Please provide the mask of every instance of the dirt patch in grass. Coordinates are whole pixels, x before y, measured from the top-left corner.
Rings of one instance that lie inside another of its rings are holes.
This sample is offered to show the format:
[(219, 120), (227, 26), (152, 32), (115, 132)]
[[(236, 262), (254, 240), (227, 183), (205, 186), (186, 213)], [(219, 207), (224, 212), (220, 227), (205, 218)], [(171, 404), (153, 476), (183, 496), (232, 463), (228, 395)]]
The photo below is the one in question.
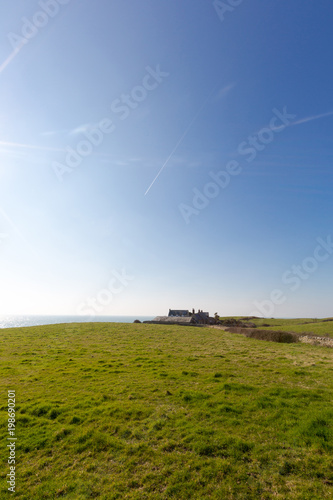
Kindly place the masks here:
[(314, 345), (318, 345), (333, 348), (333, 338), (315, 336), (311, 335), (300, 335), (299, 337), (299, 341), (305, 343), (311, 344)]

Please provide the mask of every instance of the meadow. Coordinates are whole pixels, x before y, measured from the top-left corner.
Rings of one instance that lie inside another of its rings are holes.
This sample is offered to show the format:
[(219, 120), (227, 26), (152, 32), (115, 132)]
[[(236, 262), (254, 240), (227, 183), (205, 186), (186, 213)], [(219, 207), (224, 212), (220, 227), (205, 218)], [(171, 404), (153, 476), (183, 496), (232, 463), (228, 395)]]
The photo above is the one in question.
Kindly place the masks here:
[(290, 319), (276, 319), (259, 318), (249, 320), (254, 323), (259, 328), (269, 327), (270, 330), (275, 330), (321, 336), (333, 338), (333, 318), (318, 319), (316, 318), (312, 319), (308, 318)]
[(261, 341), (211, 328), (115, 323), (81, 323), (9, 329), (1, 329), (0, 370), (2, 393), (0, 424), (2, 432), (0, 497), (7, 498), (8, 451), (6, 447), (7, 429), (7, 389), (16, 391), (16, 499), (64, 499), (229, 499), (277, 499), (320, 500), (332, 498), (333, 484), (332, 453), (333, 449), (332, 408), (333, 384), (333, 349), (299, 343), (286, 344)]
[[(312, 320), (287, 320), (277, 325), (278, 320), (274, 320), (277, 321), (273, 324), (271, 329), (276, 330), (307, 334), (312, 335), (325, 336), (333, 338), (333, 320), (328, 321)], [(259, 327), (262, 320), (258, 322), (257, 326)], [(268, 324), (270, 320), (264, 322)]]

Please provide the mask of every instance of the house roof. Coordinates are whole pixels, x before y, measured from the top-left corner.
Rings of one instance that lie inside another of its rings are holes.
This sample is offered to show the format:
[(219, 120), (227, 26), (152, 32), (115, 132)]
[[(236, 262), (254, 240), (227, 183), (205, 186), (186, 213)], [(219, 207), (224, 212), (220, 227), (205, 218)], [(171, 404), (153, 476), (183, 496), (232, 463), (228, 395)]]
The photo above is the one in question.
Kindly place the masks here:
[(178, 316), (185, 317), (189, 316), (189, 310), (171, 310), (170, 308), (169, 312), (169, 316), (178, 317)]

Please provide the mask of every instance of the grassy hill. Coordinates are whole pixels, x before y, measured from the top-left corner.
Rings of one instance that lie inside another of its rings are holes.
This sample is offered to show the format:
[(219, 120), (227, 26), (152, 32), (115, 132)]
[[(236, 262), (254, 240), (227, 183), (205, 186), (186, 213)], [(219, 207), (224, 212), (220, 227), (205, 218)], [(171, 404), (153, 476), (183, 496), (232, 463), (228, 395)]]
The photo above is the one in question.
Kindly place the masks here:
[(259, 328), (264, 328), (269, 327), (270, 330), (275, 330), (284, 331), (330, 337), (333, 338), (333, 318), (321, 319), (311, 319), (307, 318), (291, 319), (276, 319), (259, 318), (249, 320), (254, 323)]
[(243, 336), (209, 328), (136, 324), (85, 323), (1, 330), (0, 363), (2, 398), (0, 421), (3, 436), (1, 450), (1, 498), (8, 494), (6, 482), (8, 450), (6, 446), (7, 428), (7, 389), (16, 390), (17, 418), (17, 485), (15, 497), (19, 499), (157, 499), (291, 499), (308, 500), (332, 498), (333, 477), (332, 454), (333, 448), (332, 411), (333, 380), (332, 349), (301, 344), (279, 344), (254, 340)]

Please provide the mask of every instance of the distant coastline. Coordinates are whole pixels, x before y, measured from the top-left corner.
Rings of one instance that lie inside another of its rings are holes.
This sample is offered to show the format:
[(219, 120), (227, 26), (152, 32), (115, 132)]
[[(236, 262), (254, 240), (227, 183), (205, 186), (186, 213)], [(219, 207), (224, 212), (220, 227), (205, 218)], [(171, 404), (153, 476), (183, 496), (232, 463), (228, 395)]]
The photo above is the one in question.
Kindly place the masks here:
[(32, 326), (39, 326), (52, 324), (71, 323), (98, 322), (118, 322), (131, 323), (136, 319), (142, 321), (154, 319), (154, 316), (96, 316), (92, 317), (88, 316), (62, 315), (5, 315), (0, 317), (0, 329), (7, 328), (12, 328)]

